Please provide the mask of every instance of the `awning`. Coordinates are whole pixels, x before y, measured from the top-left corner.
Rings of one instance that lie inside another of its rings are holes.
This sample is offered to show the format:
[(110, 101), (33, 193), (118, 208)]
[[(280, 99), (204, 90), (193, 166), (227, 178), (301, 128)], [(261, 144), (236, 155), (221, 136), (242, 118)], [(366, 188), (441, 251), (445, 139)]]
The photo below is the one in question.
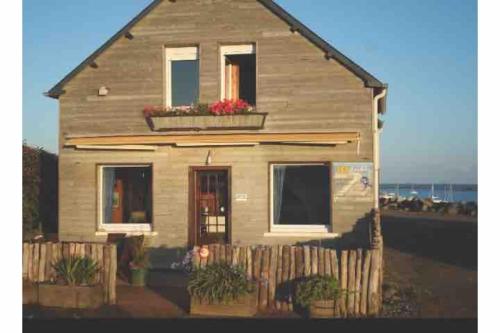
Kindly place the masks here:
[(359, 142), (361, 135), (357, 132), (318, 132), (314, 133), (247, 133), (217, 134), (174, 135), (140, 135), (128, 136), (124, 135), (116, 136), (76, 137), (67, 138), (65, 142), (65, 147), (85, 147), (88, 149), (93, 146), (117, 146), (152, 145), (175, 145), (181, 147), (212, 146), (239, 146), (263, 144), (288, 144), (311, 145), (332, 145), (345, 144), (355, 142)]

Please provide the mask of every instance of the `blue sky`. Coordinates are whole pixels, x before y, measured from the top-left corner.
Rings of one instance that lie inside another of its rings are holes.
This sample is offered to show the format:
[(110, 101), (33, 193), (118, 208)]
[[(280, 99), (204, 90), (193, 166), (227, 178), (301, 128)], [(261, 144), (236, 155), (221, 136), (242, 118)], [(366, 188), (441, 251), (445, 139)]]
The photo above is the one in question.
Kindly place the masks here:
[[(277, 2), (338, 49), (382, 81), (389, 83), (388, 113), (384, 116), (385, 128), (382, 137), (382, 182), (449, 183), (477, 183), (477, 0), (352, 0), (348, 1), (330, 0), (301, 1), (279, 0)], [(82, 0), (78, 1), (56, 0), (23, 0), (23, 138), (30, 144), (43, 147), (50, 151), (57, 151), (58, 102), (42, 95), (57, 82), (151, 2), (151, 0)]]

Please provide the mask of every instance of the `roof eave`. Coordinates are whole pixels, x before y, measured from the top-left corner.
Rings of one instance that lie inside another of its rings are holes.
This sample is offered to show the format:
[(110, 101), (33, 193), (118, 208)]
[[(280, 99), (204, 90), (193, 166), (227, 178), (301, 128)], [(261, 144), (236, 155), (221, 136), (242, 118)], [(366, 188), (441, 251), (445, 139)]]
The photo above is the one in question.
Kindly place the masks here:
[(109, 39), (100, 47), (89, 56), (83, 61), (73, 70), (47, 92), (43, 94), (49, 97), (54, 98), (58, 98), (64, 93), (63, 86), (85, 67), (90, 64), (103, 52), (112, 44), (117, 40), (125, 35), (134, 25), (151, 11), (164, 0), (154, 0), (151, 4), (144, 9), (128, 23), (119, 31)]
[(318, 47), (324, 51), (327, 57), (335, 59), (364, 81), (366, 87), (373, 88), (386, 88), (386, 84), (383, 83), (346, 56), (336, 49), (331, 45), (289, 13), (282, 7), (277, 4), (272, 0), (257, 0), (263, 5), (276, 15), (289, 24), (292, 29), (301, 33), (305, 37)]

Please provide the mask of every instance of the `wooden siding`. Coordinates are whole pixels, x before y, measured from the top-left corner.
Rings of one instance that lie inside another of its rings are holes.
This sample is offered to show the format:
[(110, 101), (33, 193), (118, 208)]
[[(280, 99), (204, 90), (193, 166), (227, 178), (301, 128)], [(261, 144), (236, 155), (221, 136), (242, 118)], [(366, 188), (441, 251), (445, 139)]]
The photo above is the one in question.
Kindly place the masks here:
[[(268, 168), (271, 161), (292, 161), (359, 162), (372, 161), (372, 88), (366, 88), (361, 80), (334, 60), (326, 60), (323, 52), (298, 33), (291, 33), (289, 26), (255, 0), (180, 0), (174, 3), (166, 0), (139, 22), (130, 32), (135, 36), (132, 40), (121, 38), (96, 59), (97, 68), (88, 67), (74, 77), (65, 87), (66, 93), (60, 97), (60, 208), (59, 215), (61, 239), (71, 241), (102, 241), (105, 236), (97, 236), (97, 164), (153, 163), (153, 215), (154, 231), (159, 234), (150, 240), (158, 247), (186, 247), (188, 238), (188, 171), (190, 166), (204, 166), (209, 148), (213, 153), (213, 166), (232, 166), (233, 206), (233, 244), (257, 244), (290, 243), (307, 240), (303, 238), (264, 237), (269, 230), (269, 190)], [(164, 46), (198, 45), (200, 56), (200, 102), (212, 102), (219, 99), (219, 45), (250, 42), (257, 43), (257, 110), (269, 113), (264, 130), (258, 133), (289, 132), (354, 132), (360, 135), (359, 155), (356, 142), (334, 147), (275, 145), (264, 145), (252, 147), (183, 148), (161, 147), (156, 151), (81, 151), (63, 147), (65, 137), (112, 135), (152, 135), (151, 131), (143, 117), (142, 110), (146, 104), (164, 104)], [(348, 204), (336, 204), (333, 208), (333, 231), (345, 235), (355, 235), (354, 240), (368, 239), (358, 235), (368, 230), (362, 226), (364, 217), (374, 206), (368, 203)], [(234, 202), (234, 194), (248, 193), (248, 202)], [(109, 96), (98, 97), (97, 92), (100, 86), (109, 87)]]
[[(141, 114), (145, 104), (164, 104), (164, 46), (198, 45), (200, 53), (200, 101), (211, 102), (218, 100), (220, 86), (219, 77), (219, 44), (255, 42), (257, 46), (257, 107), (259, 111), (269, 113), (265, 131), (288, 131), (321, 130), (361, 132), (363, 150), (371, 150), (371, 132), (372, 89), (366, 88), (361, 80), (334, 60), (326, 60), (323, 52), (298, 33), (292, 33), (285, 23), (255, 0), (207, 1), (181, 0), (174, 3), (165, 1), (144, 18), (132, 30), (133, 40), (122, 38), (97, 58), (98, 68), (87, 67), (65, 86), (66, 93), (61, 96), (61, 138), (66, 135), (111, 134), (150, 134), (150, 130)], [(110, 91), (107, 97), (98, 97), (97, 92), (100, 86), (107, 86)]]
[[(307, 238), (287, 237), (265, 237), (269, 230), (269, 163), (275, 161), (321, 161), (352, 160), (355, 147), (352, 143), (344, 146), (330, 147), (313, 147), (268, 145), (251, 147), (185, 148), (161, 147), (156, 151), (135, 152), (119, 151), (81, 151), (65, 148), (60, 159), (60, 238), (66, 241), (102, 241), (104, 236), (96, 236), (97, 224), (97, 164), (153, 164), (153, 230), (159, 234), (153, 238), (154, 245), (173, 248), (186, 246), (188, 242), (188, 187), (190, 166), (204, 166), (209, 150), (212, 151), (212, 166), (232, 166), (232, 236), (233, 244), (270, 244), (312, 240), (314, 237)], [(356, 242), (367, 241), (366, 226), (362, 220), (372, 207), (371, 203), (333, 204), (333, 233), (357, 235)], [(248, 198), (247, 202), (236, 202), (235, 196), (242, 193), (247, 194)]]

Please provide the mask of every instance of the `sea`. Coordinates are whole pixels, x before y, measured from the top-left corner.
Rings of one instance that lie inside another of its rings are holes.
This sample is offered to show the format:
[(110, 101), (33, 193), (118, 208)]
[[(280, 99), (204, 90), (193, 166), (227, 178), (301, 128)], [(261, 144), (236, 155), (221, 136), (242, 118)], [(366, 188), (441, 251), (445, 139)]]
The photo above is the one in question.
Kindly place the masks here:
[[(434, 184), (434, 195), (443, 200), (451, 202), (478, 202), (478, 186), (473, 184)], [(432, 192), (432, 184), (399, 184), (399, 197), (410, 197), (414, 196), (422, 199), (430, 197)], [(380, 188), (380, 194), (389, 193), (398, 193), (398, 184), (382, 184)], [(414, 191), (418, 193), (417, 195), (410, 193)]]

